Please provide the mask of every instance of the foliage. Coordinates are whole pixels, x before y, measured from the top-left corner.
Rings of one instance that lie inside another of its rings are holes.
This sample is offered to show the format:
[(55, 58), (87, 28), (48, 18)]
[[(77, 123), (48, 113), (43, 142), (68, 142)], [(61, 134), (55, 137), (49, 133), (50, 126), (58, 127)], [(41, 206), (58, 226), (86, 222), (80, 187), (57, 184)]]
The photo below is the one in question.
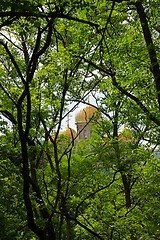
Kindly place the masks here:
[[(48, 1), (44, 0), (38, 1), (27, 0), (13, 1), (1, 1), (0, 6), (0, 153), (0, 186), (3, 190), (0, 194), (0, 216), (1, 232), (0, 238), (11, 239), (46, 239), (51, 240), (68, 239), (159, 239), (159, 159), (156, 154), (159, 149), (160, 106), (159, 27), (159, 1), (120, 0), (100, 1)], [(81, 103), (88, 103), (87, 99), (90, 94), (95, 98), (100, 116), (92, 121), (92, 138), (77, 142), (78, 136), (63, 136), (60, 131), (64, 119)], [(74, 108), (70, 107), (70, 103), (75, 103)]]

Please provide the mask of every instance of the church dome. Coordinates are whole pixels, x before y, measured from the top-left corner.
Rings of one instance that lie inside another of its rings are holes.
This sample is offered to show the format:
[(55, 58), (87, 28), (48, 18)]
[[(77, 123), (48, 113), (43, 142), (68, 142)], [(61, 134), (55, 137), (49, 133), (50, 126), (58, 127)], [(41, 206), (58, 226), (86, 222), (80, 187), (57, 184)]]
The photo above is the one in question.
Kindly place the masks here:
[[(64, 138), (67, 138), (68, 140), (72, 140), (76, 139), (77, 135), (76, 131), (73, 129), (69, 127), (67, 129), (59, 133), (59, 135), (57, 139), (59, 141), (60, 141)], [(52, 136), (53, 141), (55, 138), (55, 132)], [(49, 142), (50, 143), (51, 143), (50, 139)]]
[(69, 127), (67, 129), (59, 134), (67, 136), (71, 139), (75, 139), (77, 136), (77, 134), (75, 130)]
[(90, 118), (91, 119), (95, 114), (96, 116), (97, 110), (98, 109), (92, 106), (88, 106), (84, 108), (77, 113), (75, 118), (75, 122), (78, 123), (85, 123), (89, 122)]

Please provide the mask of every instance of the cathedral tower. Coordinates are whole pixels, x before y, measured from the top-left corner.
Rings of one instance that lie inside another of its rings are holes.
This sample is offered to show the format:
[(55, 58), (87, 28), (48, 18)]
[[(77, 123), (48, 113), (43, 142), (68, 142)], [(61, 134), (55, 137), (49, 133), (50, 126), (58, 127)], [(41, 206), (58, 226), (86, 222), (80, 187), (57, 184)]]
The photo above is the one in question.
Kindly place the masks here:
[(77, 113), (75, 119), (75, 123), (77, 127), (77, 131), (78, 137), (79, 140), (84, 139), (89, 139), (91, 136), (92, 129), (91, 128), (91, 123), (98, 111), (96, 110), (98, 109), (92, 106), (88, 105)]

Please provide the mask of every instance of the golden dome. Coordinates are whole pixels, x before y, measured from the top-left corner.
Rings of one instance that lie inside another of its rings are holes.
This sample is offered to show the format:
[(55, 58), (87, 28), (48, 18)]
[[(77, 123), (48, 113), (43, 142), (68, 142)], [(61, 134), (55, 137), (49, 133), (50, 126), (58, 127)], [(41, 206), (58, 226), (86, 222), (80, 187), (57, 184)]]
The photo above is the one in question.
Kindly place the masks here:
[[(63, 137), (72, 140), (76, 139), (77, 135), (76, 131), (73, 129), (69, 127), (67, 129), (59, 133), (59, 136), (57, 138), (58, 141), (61, 141)], [(55, 133), (51, 136), (54, 141), (55, 138)], [(50, 138), (48, 142), (51, 143)]]
[(60, 135), (64, 135), (69, 137), (71, 139), (75, 139), (77, 136), (77, 134), (75, 130), (69, 127), (70, 128), (68, 128), (64, 131), (60, 133)]
[(75, 120), (76, 123), (85, 123), (89, 122), (89, 121), (97, 112), (97, 108), (96, 108), (92, 106), (88, 106), (78, 112), (76, 115)]

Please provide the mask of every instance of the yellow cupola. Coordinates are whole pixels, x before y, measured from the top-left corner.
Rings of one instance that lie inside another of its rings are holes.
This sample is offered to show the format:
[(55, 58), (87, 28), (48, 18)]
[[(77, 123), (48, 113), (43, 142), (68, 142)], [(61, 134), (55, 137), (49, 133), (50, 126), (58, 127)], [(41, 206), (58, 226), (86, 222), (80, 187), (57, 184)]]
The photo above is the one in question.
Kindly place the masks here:
[(62, 135), (68, 136), (71, 140), (76, 138), (77, 134), (75, 130), (69, 127), (66, 129), (66, 130), (60, 133)]
[(98, 112), (96, 107), (90, 106), (88, 106), (84, 108), (77, 113), (75, 118), (75, 122), (78, 123), (86, 123), (90, 121), (97, 113)]

